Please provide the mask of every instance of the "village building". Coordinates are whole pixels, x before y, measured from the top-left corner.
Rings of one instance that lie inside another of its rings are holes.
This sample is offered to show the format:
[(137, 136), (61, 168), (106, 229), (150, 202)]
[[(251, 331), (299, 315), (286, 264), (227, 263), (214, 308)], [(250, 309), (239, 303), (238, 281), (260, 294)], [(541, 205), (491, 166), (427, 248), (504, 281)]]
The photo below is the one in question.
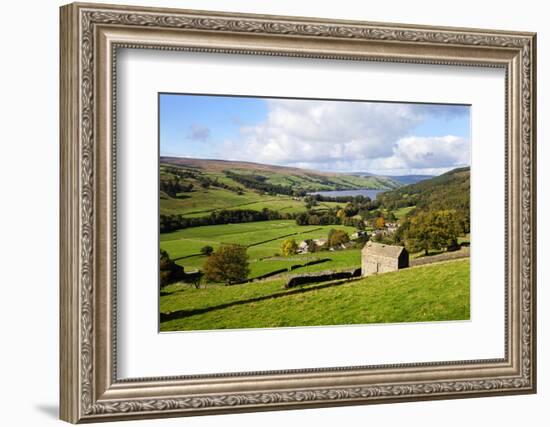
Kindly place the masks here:
[[(327, 239), (320, 238), (320, 239), (305, 240), (300, 242), (298, 245), (297, 253), (307, 253), (311, 251), (313, 251), (313, 252), (322, 247), (327, 243)], [(313, 249), (311, 246), (312, 244), (314, 247)]]
[(321, 247), (325, 245), (327, 243), (327, 239), (321, 238), (317, 239), (313, 239), (313, 241), (317, 247)]
[(307, 241), (301, 241), (298, 245), (297, 253), (306, 253), (308, 252), (308, 248), (309, 246)]
[(361, 237), (367, 236), (367, 232), (362, 230), (357, 230), (357, 231), (352, 234), (351, 233), (350, 239), (352, 240), (356, 240), (360, 238)]
[(355, 246), (355, 242), (351, 241), (348, 242), (344, 243), (343, 243), (333, 247), (330, 247), (329, 250), (330, 251), (344, 250), (349, 249)]
[(375, 274), (388, 272), (409, 267), (409, 255), (407, 250), (401, 246), (388, 245), (369, 241), (364, 246), (361, 253), (362, 265), (362, 275), (363, 277)]
[(397, 223), (391, 223), (391, 222), (385, 224), (386, 231), (391, 234), (395, 233), (397, 230), (399, 226), (399, 224)]

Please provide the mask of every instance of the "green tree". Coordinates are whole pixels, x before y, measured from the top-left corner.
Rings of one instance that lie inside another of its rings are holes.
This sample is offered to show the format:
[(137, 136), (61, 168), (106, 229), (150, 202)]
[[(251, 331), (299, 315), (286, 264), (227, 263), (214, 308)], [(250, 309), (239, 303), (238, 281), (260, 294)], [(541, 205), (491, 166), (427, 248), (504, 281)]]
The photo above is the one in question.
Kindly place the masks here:
[(434, 226), (438, 232), (436, 235), (438, 239), (433, 246), (437, 245), (439, 249), (444, 248), (448, 250), (451, 248), (458, 248), (458, 237), (462, 232), (462, 228), (460, 224), (459, 217), (455, 210), (441, 210), (434, 212), (433, 220)]
[(390, 222), (393, 222), (397, 220), (397, 219), (393, 211), (391, 211), (386, 214), (386, 220)]
[(343, 230), (333, 230), (333, 229), (329, 231), (328, 240), (328, 246), (332, 248), (337, 247), (341, 245), (349, 242), (350, 240), (348, 233)]
[(202, 247), (200, 251), (203, 255), (209, 256), (213, 253), (214, 249), (212, 246), (208, 245), (207, 245), (203, 247)]
[(319, 225), (320, 223), (320, 219), (318, 215), (310, 215), (308, 219), (308, 224), (311, 225)]
[(318, 201), (316, 200), (315, 196), (306, 196), (304, 199), (305, 205), (306, 203), (306, 208), (309, 210), (314, 207), (318, 205)]
[(363, 209), (358, 212), (360, 213), (358, 213), (363, 220), (367, 220), (371, 218), (371, 214), (369, 210), (367, 209)]
[(160, 287), (162, 288), (170, 284), (178, 281), (183, 279), (185, 275), (183, 267), (178, 265), (170, 258), (168, 253), (164, 250), (160, 249), (159, 267)]
[(385, 228), (385, 221), (384, 217), (380, 216), (374, 220), (374, 228), (379, 230)]
[(347, 217), (345, 209), (341, 209), (337, 211), (336, 216), (342, 221)]
[(287, 239), (282, 243), (281, 250), (283, 255), (286, 256), (292, 255), (296, 254), (298, 249), (298, 245), (294, 239)]
[(296, 216), (296, 224), (301, 226), (306, 225), (308, 225), (308, 217), (309, 217), (307, 213), (301, 213)]
[(245, 280), (250, 272), (249, 267), (248, 256), (246, 252), (246, 247), (233, 244), (228, 245), (223, 245), (206, 260), (204, 266), (204, 273), (207, 280), (215, 282), (221, 282), (227, 285), (231, 285)]
[(451, 210), (443, 210), (439, 211), (434, 211), (420, 212), (410, 219), (407, 230), (405, 232), (405, 238), (407, 245), (413, 253), (423, 250), (427, 256), (429, 249), (438, 249), (456, 247), (457, 243), (457, 238), (460, 233), (461, 229), (456, 213)]

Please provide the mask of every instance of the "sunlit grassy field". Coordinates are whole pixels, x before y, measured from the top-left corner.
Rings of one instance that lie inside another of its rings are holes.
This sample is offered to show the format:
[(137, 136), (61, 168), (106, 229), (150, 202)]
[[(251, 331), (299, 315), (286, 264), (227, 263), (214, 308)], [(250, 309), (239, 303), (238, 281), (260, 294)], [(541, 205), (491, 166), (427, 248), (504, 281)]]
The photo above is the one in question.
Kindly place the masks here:
[(222, 244), (232, 243), (247, 246), (251, 271), (249, 277), (256, 277), (260, 275), (296, 264), (301, 264), (319, 258), (329, 258), (330, 261), (300, 270), (300, 272), (322, 269), (346, 268), (360, 265), (360, 259), (359, 250), (336, 252), (321, 252), (313, 254), (295, 255), (285, 258), (280, 256), (281, 246), (284, 240), (291, 238), (299, 242), (306, 239), (326, 238), (330, 229), (341, 229), (351, 234), (356, 230), (352, 227), (338, 225), (328, 226), (298, 226), (293, 220), (275, 220), (248, 223), (215, 225), (184, 229), (160, 235), (160, 247), (168, 252), (171, 258), (187, 270), (202, 268), (207, 257), (200, 255), (200, 249), (206, 245), (211, 245), (215, 250)]
[(369, 277), (339, 285), (316, 284), (297, 289), (283, 290), (284, 279), (269, 280), (241, 285), (227, 286), (212, 285), (199, 289), (180, 284), (167, 286), (160, 297), (160, 311), (170, 319), (160, 324), (161, 331), (169, 331), (306, 326), (412, 322), (455, 320), (467, 320), (470, 316), (470, 267), (469, 258), (405, 269)]
[[(160, 207), (160, 213), (167, 215), (179, 214), (189, 217), (196, 217), (205, 216), (217, 210), (251, 209), (260, 211), (265, 208), (283, 213), (297, 213), (306, 211), (305, 203), (292, 197), (284, 195), (274, 195), (262, 194), (247, 188), (219, 173), (203, 173), (206, 177), (217, 180), (234, 188), (240, 189), (240, 193), (226, 189), (214, 187), (204, 188), (195, 180), (188, 180), (194, 184), (193, 192), (182, 193), (177, 197), (170, 197), (165, 194), (161, 194)], [(292, 185), (295, 181), (303, 183), (304, 180), (297, 177), (273, 175), (267, 182), (282, 185)], [(342, 205), (334, 202), (322, 202), (312, 209), (322, 211), (330, 207)], [(173, 175), (163, 172), (164, 179)], [(326, 190), (334, 188), (329, 186)], [(326, 189), (323, 185), (319, 188)], [(356, 184), (352, 179), (352, 185)]]

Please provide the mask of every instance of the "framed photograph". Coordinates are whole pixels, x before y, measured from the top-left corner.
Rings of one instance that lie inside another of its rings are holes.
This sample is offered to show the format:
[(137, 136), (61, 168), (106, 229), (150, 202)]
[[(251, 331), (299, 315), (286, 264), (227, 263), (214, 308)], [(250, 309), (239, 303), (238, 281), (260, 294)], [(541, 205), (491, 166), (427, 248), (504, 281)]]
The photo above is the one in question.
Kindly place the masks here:
[(61, 215), (60, 352), (61, 418), (71, 423), (529, 393), (536, 392), (536, 233), (535, 130), (536, 36), (530, 33), (88, 4), (73, 4), (61, 7)]

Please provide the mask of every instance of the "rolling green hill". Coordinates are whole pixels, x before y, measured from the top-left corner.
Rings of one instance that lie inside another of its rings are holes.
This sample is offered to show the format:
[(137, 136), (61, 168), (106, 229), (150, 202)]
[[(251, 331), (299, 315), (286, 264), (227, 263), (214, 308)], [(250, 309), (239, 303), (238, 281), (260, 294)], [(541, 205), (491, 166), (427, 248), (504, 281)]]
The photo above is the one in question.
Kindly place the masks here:
[[(310, 192), (328, 190), (373, 189), (386, 189), (397, 188), (400, 184), (390, 178), (373, 176), (363, 177), (350, 175), (318, 172), (301, 169), (242, 162), (180, 158), (160, 157), (160, 214), (165, 215), (183, 215), (187, 217), (202, 217), (219, 210), (249, 209), (259, 211), (266, 208), (275, 211), (292, 214), (306, 211), (305, 202), (298, 197)], [(339, 205), (332, 202), (324, 202), (314, 207), (320, 211)]]
[[(227, 176), (227, 171), (238, 175), (253, 176), (268, 184), (283, 186), (290, 186), (297, 190), (301, 190), (309, 192), (320, 191), (366, 189), (389, 189), (398, 188), (401, 184), (390, 177), (372, 176), (358, 176), (350, 174), (321, 172), (304, 169), (263, 164), (248, 162), (170, 157), (160, 157), (160, 164), (182, 167), (191, 172), (209, 175), (222, 179)], [(232, 185), (239, 186), (234, 181)]]
[(421, 209), (427, 208), (434, 210), (454, 209), (460, 211), (468, 212), (469, 217), (470, 199), (470, 167), (455, 169), (441, 175), (413, 184), (404, 186), (394, 190), (385, 192), (379, 195), (378, 199), (386, 209), (397, 209), (409, 206), (415, 206)]

